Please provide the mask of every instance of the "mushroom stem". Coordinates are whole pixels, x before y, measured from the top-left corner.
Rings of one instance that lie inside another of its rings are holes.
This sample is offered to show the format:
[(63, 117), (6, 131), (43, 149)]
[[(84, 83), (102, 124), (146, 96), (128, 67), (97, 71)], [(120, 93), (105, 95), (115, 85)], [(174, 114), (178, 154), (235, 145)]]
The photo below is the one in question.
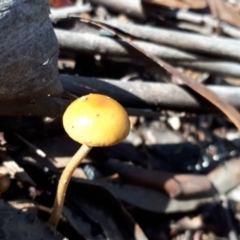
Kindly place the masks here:
[(64, 203), (67, 188), (73, 173), (78, 166), (87, 155), (92, 148), (84, 144), (83, 144), (71, 159), (67, 166), (65, 168), (59, 180), (59, 182), (57, 190), (54, 204), (52, 213), (48, 222), (55, 227), (57, 226), (61, 215)]

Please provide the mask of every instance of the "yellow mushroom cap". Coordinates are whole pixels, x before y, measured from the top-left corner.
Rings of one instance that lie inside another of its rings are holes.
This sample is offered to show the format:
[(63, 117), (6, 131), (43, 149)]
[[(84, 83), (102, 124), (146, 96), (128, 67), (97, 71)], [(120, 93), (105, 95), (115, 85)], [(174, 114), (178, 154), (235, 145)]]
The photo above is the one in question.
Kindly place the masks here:
[(125, 110), (118, 102), (111, 98), (107, 96), (99, 94), (90, 94), (77, 99), (70, 104), (66, 110), (63, 116), (63, 125), (65, 130), (70, 137), (74, 140), (82, 144), (94, 147), (101, 147), (114, 145), (120, 142), (126, 138), (129, 133), (130, 129), (130, 125), (129, 118)]

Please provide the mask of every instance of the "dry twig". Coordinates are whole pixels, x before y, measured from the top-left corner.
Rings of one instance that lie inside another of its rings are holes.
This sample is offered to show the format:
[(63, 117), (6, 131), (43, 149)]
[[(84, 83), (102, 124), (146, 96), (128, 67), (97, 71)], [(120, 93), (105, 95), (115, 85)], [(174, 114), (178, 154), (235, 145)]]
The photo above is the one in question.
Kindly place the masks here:
[[(124, 42), (109, 38), (96, 36), (92, 34), (84, 34), (55, 29), (56, 36), (57, 36), (59, 45), (62, 50), (68, 50), (76, 52), (83, 54), (90, 55), (99, 54), (104, 57), (115, 58), (122, 58), (128, 61), (137, 60), (137, 64), (146, 64), (150, 63), (143, 58), (139, 58), (139, 53), (128, 44)], [(209, 72), (214, 73), (220, 75), (225, 75), (235, 77), (240, 77), (240, 64), (236, 62), (225, 61), (221, 61), (221, 60), (203, 57), (199, 55), (188, 53), (180, 50), (165, 46), (158, 45), (142, 41), (132, 41), (138, 47), (143, 49), (150, 54), (154, 55), (170, 62), (175, 65)]]
[(240, 40), (232, 39), (224, 37), (215, 37), (205, 36), (198, 34), (189, 33), (176, 31), (153, 27), (137, 25), (138, 24), (123, 24), (111, 21), (104, 21), (103, 23), (117, 28), (133, 37), (148, 41), (170, 46), (181, 49), (184, 49), (203, 54), (207, 54), (211, 56), (216, 56), (221, 57), (225, 59), (235, 59), (236, 61), (240, 61), (240, 55), (238, 54), (240, 51)]
[[(216, 107), (210, 104), (203, 98), (194, 92), (183, 86), (179, 86), (171, 84), (152, 82), (146, 82), (140, 79), (136, 81), (123, 82), (109, 79), (93, 78), (74, 76), (61, 75), (60, 78), (61, 82), (66, 90), (78, 96), (86, 95), (91, 92), (105, 94), (113, 97), (126, 107), (129, 108), (135, 108), (140, 110), (140, 108), (163, 109), (172, 109), (184, 111), (217, 111)], [(240, 87), (222, 86), (215, 86), (211, 85), (206, 87), (216, 94), (222, 99), (235, 107), (240, 109)], [(129, 112), (129, 113), (134, 115), (134, 110)]]
[(100, 23), (92, 20), (80, 18), (80, 21), (92, 24), (93, 25), (97, 26), (104, 29), (117, 36), (121, 39), (127, 42), (133, 47), (141, 53), (143, 54), (143, 57), (145, 57), (151, 60), (154, 65), (159, 66), (163, 68), (170, 74), (176, 77), (177, 79), (177, 83), (180, 84), (184, 84), (186, 85), (199, 94), (215, 105), (217, 107), (233, 122), (240, 132), (240, 115), (236, 109), (224, 101), (222, 100), (215, 94), (200, 83), (195, 82), (190, 78), (184, 74), (180, 72), (170, 65), (165, 62), (159, 58), (158, 58), (153, 55), (147, 53), (142, 49), (137, 46), (133, 43), (132, 42), (130, 37), (118, 32), (111, 27), (110, 27), (105, 24)]

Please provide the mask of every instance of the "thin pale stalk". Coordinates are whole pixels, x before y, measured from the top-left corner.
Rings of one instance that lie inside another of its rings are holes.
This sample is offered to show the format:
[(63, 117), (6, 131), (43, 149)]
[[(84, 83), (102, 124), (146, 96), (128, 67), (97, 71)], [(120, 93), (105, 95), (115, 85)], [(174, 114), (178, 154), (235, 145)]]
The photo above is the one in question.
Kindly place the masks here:
[(52, 225), (56, 227), (59, 221), (62, 211), (65, 199), (66, 191), (73, 173), (78, 166), (87, 155), (91, 149), (91, 148), (93, 148), (83, 144), (79, 149), (74, 155), (68, 164), (65, 168), (60, 178), (58, 186), (54, 204), (52, 213), (48, 222)]

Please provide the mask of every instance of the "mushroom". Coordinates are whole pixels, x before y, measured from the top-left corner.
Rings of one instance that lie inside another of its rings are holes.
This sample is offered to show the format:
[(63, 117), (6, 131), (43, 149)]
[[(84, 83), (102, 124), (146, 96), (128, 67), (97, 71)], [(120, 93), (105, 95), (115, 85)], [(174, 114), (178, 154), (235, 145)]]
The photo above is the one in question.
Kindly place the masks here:
[(8, 176), (1, 174), (0, 175), (0, 196), (1, 194), (1, 193), (5, 192), (10, 186), (11, 182), (10, 178)]
[(70, 104), (63, 115), (63, 125), (65, 130), (70, 137), (82, 145), (72, 158), (64, 170), (60, 178), (55, 199), (53, 210), (49, 220), (49, 223), (56, 227), (60, 218), (65, 198), (66, 191), (73, 172), (87, 155), (92, 147), (103, 147), (115, 145), (125, 139), (129, 133), (130, 129), (130, 125), (129, 118), (124, 108), (116, 101), (108, 96), (97, 94), (90, 94), (77, 99)]

